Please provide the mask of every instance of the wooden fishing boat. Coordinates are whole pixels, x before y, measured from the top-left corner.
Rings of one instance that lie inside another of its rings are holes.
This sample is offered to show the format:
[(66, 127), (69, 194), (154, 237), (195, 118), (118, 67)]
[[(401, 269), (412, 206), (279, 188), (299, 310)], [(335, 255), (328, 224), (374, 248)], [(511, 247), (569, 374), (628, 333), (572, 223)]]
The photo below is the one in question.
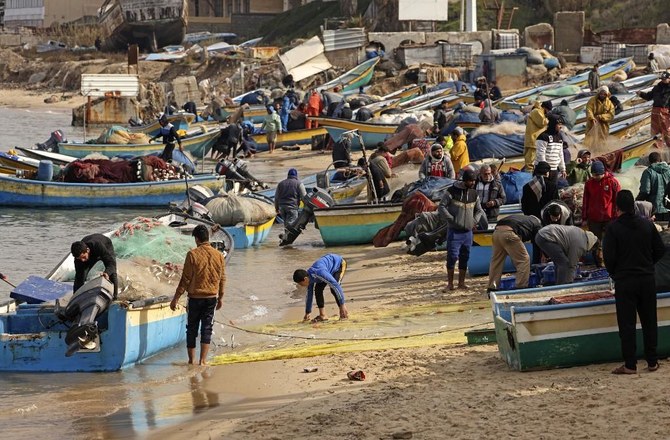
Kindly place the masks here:
[[(621, 353), (613, 291), (609, 282), (596, 281), (571, 285), (567, 288), (563, 286), (490, 293), (497, 342), (501, 356), (512, 369), (523, 371), (546, 369), (620, 361)], [(662, 359), (670, 354), (670, 293), (657, 294), (658, 321), (658, 354)], [(643, 357), (642, 344), (638, 343), (638, 357)], [(638, 342), (643, 339), (639, 325), (637, 331)]]
[[(111, 158), (116, 156), (123, 155), (142, 156), (163, 151), (164, 145), (160, 143), (138, 144), (100, 144), (78, 143), (59, 143), (58, 146), (59, 153), (79, 158), (83, 158), (94, 153), (98, 153)], [(184, 150), (189, 152), (194, 158), (203, 158), (210, 150), (216, 142), (220, 134), (220, 130), (212, 130), (205, 133), (183, 138), (182, 143)]]
[(229, 234), (230, 234), (234, 241), (235, 248), (242, 249), (260, 245), (262, 243), (268, 238), (272, 226), (274, 223), (275, 219), (274, 217), (264, 222), (243, 224), (232, 226), (224, 226), (223, 229)]
[(142, 50), (156, 52), (162, 47), (182, 44), (186, 31), (188, 11), (188, 2), (184, 0), (106, 0), (99, 10), (98, 24), (102, 35), (102, 48), (109, 51), (126, 50), (129, 44), (138, 44)]
[[(265, 118), (268, 114), (267, 111), (267, 107), (263, 105), (254, 105), (244, 110), (243, 115), (243, 119), (250, 121), (255, 124), (260, 124), (264, 122)], [(236, 113), (239, 109), (239, 105), (234, 105), (232, 106), (227, 106), (221, 107), (219, 120), (224, 121), (230, 116)]]
[[(356, 176), (343, 181), (337, 180), (332, 180), (337, 170), (328, 168), (325, 172), (326, 176), (317, 177), (322, 173), (310, 175), (301, 180), (307, 191), (315, 187), (320, 187), (328, 192), (328, 194), (332, 197), (336, 204), (341, 205), (354, 203), (357, 198), (367, 186), (367, 178)], [(271, 200), (274, 200), (276, 188), (270, 188), (270, 189), (259, 191), (258, 194)], [(319, 179), (323, 179), (323, 181), (316, 181)]]
[(374, 236), (381, 229), (393, 223), (398, 217), (402, 211), (402, 203), (396, 204), (387, 204), (371, 205), (363, 204), (337, 205), (333, 207), (314, 210), (317, 225), (323, 241), (326, 246), (335, 246), (371, 243)]
[(374, 73), (374, 69), (381, 59), (380, 57), (375, 57), (360, 64), (338, 77), (322, 85), (317, 87), (317, 91), (332, 91), (337, 87), (340, 92), (344, 92), (357, 91), (360, 87), (365, 86), (370, 82)]
[[(287, 131), (277, 134), (276, 147), (303, 145), (311, 145), (313, 136), (325, 135), (328, 131), (322, 127), (307, 129)], [(252, 135), (252, 139), (257, 145), (257, 151), (268, 151), (268, 146), (265, 132)]]
[(48, 151), (36, 149), (31, 149), (19, 147), (16, 147), (16, 150), (20, 151), (22, 155), (32, 159), (38, 160), (50, 160), (53, 164), (58, 165), (66, 165), (78, 159), (74, 157)]
[[(12, 291), (11, 297), (15, 299), (0, 306), (0, 371), (56, 372), (90, 372), (115, 371), (129, 367), (185, 341), (186, 309), (180, 306), (175, 312), (170, 309), (171, 295), (133, 301), (113, 301), (106, 310), (96, 317), (98, 333), (94, 346), (89, 348), (80, 348), (69, 357), (64, 354), (68, 346), (65, 341), (73, 324), (63, 322), (57, 312), (56, 299), (62, 302), (64, 298), (71, 303), (72, 286), (71, 282), (74, 271), (74, 259), (70, 253), (44, 278), (32, 276)], [(210, 241), (229, 258), (233, 249), (233, 240), (224, 230), (218, 230), (210, 237)], [(201, 223), (196, 219), (168, 218), (162, 223), (190, 236), (194, 226)]]
[[(187, 130), (194, 121), (195, 119), (195, 115), (190, 113), (178, 113), (166, 116), (169, 123), (170, 123), (174, 126), (176, 130), (181, 130), (179, 129)], [(143, 133), (149, 136), (154, 136), (158, 134), (161, 128), (157, 119), (156, 121), (140, 126), (132, 126), (127, 128), (128, 132), (135, 133)]]
[[(9, 176), (0, 176), (0, 206), (13, 206), (39, 208), (47, 207), (54, 208), (115, 207), (166, 206), (171, 202), (183, 199), (186, 188), (184, 180), (176, 180), (115, 184), (70, 183), (24, 179)], [(224, 180), (217, 176), (208, 174), (198, 175), (188, 179), (188, 185), (200, 184), (216, 191), (223, 187)]]
[[(634, 134), (644, 125), (648, 125), (651, 118), (651, 106), (644, 106), (644, 109), (634, 108), (622, 111), (619, 115), (616, 115), (610, 125), (609, 135), (619, 138), (625, 138)], [(585, 134), (586, 128), (586, 122), (574, 126), (572, 132), (575, 134)]]
[[(377, 143), (385, 141), (387, 138), (392, 136), (397, 128), (396, 124), (376, 124), (365, 122), (333, 118), (315, 117), (310, 117), (309, 119), (317, 121), (319, 125), (327, 130), (331, 137), (335, 140), (339, 139), (343, 133), (354, 130), (358, 130), (362, 137), (365, 144), (366, 148), (376, 147)], [(352, 150), (358, 150), (361, 148), (360, 141), (356, 135), (352, 140)]]

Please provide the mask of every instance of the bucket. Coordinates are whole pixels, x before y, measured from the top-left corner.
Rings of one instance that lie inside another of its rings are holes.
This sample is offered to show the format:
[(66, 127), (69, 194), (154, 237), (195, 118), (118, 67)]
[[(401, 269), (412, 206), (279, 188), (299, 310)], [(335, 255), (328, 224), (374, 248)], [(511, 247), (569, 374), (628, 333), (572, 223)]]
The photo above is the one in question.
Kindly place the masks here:
[(39, 163), (37, 175), (37, 180), (42, 181), (51, 181), (53, 177), (53, 165), (52, 161), (48, 160), (41, 160)]

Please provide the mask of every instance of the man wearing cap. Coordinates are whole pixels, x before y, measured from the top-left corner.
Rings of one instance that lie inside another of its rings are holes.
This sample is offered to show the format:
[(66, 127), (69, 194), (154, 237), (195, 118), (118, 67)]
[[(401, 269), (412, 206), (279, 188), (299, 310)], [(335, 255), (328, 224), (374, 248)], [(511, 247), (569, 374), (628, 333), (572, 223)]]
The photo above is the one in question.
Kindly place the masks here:
[(574, 281), (577, 264), (580, 258), (584, 255), (594, 246), (597, 241), (597, 237), (590, 231), (585, 231), (576, 226), (553, 224), (549, 224), (538, 231), (535, 241), (544, 254), (548, 256), (554, 264), (555, 276), (555, 284), (568, 284)]
[(453, 142), (453, 146), (450, 151), (451, 159), (456, 174), (458, 175), (462, 169), (470, 163), (469, 159), (469, 155), (466, 142), (466, 136), (464, 130), (460, 127), (455, 127), (451, 135)]
[(513, 214), (498, 221), (492, 236), (492, 255), (489, 270), (488, 290), (495, 290), (499, 285), (506, 257), (509, 256), (516, 270), (516, 288), (524, 288), (528, 287), (530, 272), (530, 257), (524, 243), (530, 241), (534, 243), (535, 236), (541, 228), (540, 220), (534, 216)]
[(160, 137), (163, 137), (163, 143), (165, 146), (159, 157), (166, 161), (172, 161), (173, 153), (175, 146), (175, 141), (179, 146), (179, 151), (184, 152), (180, 136), (173, 124), (169, 123), (166, 115), (162, 115), (159, 119), (160, 130), (154, 137), (150, 138), (150, 142)]
[(551, 200), (541, 211), (541, 220), (543, 227), (550, 224), (569, 225), (574, 225), (574, 217), (571, 209), (566, 203), (560, 200)]
[(638, 96), (646, 100), (653, 100), (653, 105), (651, 119), (651, 131), (652, 135), (660, 135), (660, 139), (655, 140), (657, 148), (661, 148), (665, 144), (666, 148), (670, 148), (670, 73), (666, 71), (661, 73), (660, 78), (660, 82), (653, 87), (651, 91), (647, 92), (637, 91)]
[(438, 137), (438, 141), (431, 146), (430, 154), (425, 158), (420, 167), (419, 172), (419, 178), (423, 179), (430, 176), (439, 177), (444, 177), (452, 179), (456, 178), (454, 167), (449, 156), (444, 153), (443, 149)]
[(558, 176), (562, 178), (566, 178), (566, 170), (563, 152), (563, 138), (560, 132), (562, 127), (562, 121), (559, 116), (552, 114), (548, 114), (548, 125), (546, 130), (540, 134), (536, 142), (536, 157), (534, 163), (535, 167), (540, 162), (544, 161), (548, 163), (550, 167), (550, 178), (553, 182), (557, 182)]
[(586, 183), (584, 187), (582, 210), (582, 222), (586, 221), (589, 230), (595, 234), (598, 239), (598, 243), (593, 247), (593, 257), (598, 267), (603, 267), (602, 252), (602, 242), (605, 229), (609, 223), (617, 217), (617, 214), (615, 202), (617, 193), (622, 189), (617, 179), (610, 172), (606, 170), (602, 162), (597, 160), (592, 163), (591, 170), (592, 177)]
[(537, 163), (533, 172), (533, 178), (522, 187), (521, 209), (523, 213), (527, 215), (533, 215), (539, 218), (541, 217), (541, 211), (544, 206), (552, 200), (559, 198), (557, 185), (549, 179), (549, 175), (551, 168), (547, 162), (542, 161)]
[(473, 230), (484, 214), (479, 197), (475, 188), (476, 176), (474, 171), (467, 169), (463, 173), (462, 181), (455, 182), (445, 193), (438, 207), (438, 213), (441, 224), (448, 224), (447, 249), (447, 260), (446, 264), (448, 276), (448, 290), (454, 290), (454, 275), (456, 263), (458, 260), (459, 272), (458, 289), (466, 289), (465, 280), (470, 251), (473, 241)]
[(533, 104), (533, 108), (527, 118), (524, 143), (524, 156), (525, 166), (528, 171), (532, 171), (535, 163), (536, 143), (538, 137), (546, 128), (548, 124), (547, 114), (552, 110), (552, 105), (551, 101), (541, 102), (537, 101)]
[(287, 236), (286, 227), (293, 224), (298, 219), (298, 212), (301, 200), (306, 196), (306, 190), (303, 183), (298, 178), (298, 171), (294, 168), (290, 168), (286, 179), (281, 181), (277, 186), (274, 199), (275, 209), (277, 215), (281, 216), (285, 226), (285, 236)]
[(658, 369), (657, 343), (658, 337), (655, 274), (655, 264), (663, 257), (665, 250), (662, 239), (654, 225), (648, 220), (634, 213), (634, 201), (632, 193), (627, 190), (621, 190), (616, 197), (616, 206), (620, 216), (608, 225), (604, 243), (604, 259), (607, 270), (615, 284), (615, 299), (618, 327), (624, 364), (612, 371), (613, 374), (633, 374), (637, 373), (636, 336), (636, 323), (638, 314), (642, 330), (644, 353), (648, 371), (652, 372)]
[(615, 115), (615, 106), (611, 101), (608, 87), (604, 85), (599, 88), (596, 95), (589, 99), (586, 108), (586, 131), (584, 143), (588, 145), (590, 140), (591, 143), (605, 140), (609, 135), (609, 126)]

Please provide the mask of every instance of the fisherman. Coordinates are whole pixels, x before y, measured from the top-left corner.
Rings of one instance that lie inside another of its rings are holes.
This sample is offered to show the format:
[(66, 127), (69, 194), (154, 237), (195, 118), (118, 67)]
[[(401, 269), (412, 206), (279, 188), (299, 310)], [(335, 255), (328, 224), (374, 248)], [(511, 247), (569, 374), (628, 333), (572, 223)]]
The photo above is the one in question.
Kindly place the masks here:
[(563, 121), (563, 125), (568, 131), (572, 130), (576, 122), (576, 113), (568, 104), (567, 100), (563, 99), (559, 105), (552, 109), (552, 113), (560, 117)]
[(84, 237), (79, 241), (71, 243), (71, 253), (74, 258), (75, 276), (73, 292), (75, 292), (84, 285), (89, 272), (98, 261), (102, 261), (105, 268), (100, 275), (112, 283), (114, 287), (113, 298), (116, 301), (118, 293), (118, 282), (116, 260), (114, 249), (112, 242), (109, 238), (101, 234), (96, 233)]
[(660, 70), (660, 68), (658, 62), (655, 58), (654, 52), (650, 52), (648, 56), (648, 60), (647, 65), (644, 71), (647, 74), (657, 74)]
[(447, 118), (448, 120), (447, 114), (448, 104), (446, 100), (442, 100), (439, 106), (435, 107), (433, 116), (434, 124), (434, 131), (436, 135), (442, 134), (442, 130), (443, 130), (447, 123)]
[(334, 297), (339, 309), (339, 316), (341, 321), (348, 318), (348, 312), (345, 303), (344, 293), (342, 288), (341, 283), (346, 271), (347, 264), (345, 259), (341, 256), (336, 254), (330, 253), (320, 258), (307, 270), (299, 269), (295, 270), (293, 277), (293, 281), (299, 285), (307, 288), (305, 314), (303, 318), (303, 322), (310, 322), (310, 315), (312, 311), (312, 306), (313, 298), (316, 297), (316, 301), (319, 311), (319, 315), (312, 320), (313, 323), (327, 321), (328, 319), (325, 313), (325, 303), (323, 293), (326, 285), (328, 285)]
[(508, 255), (516, 269), (516, 288), (524, 288), (528, 287), (530, 272), (530, 257), (523, 243), (529, 241), (534, 242), (535, 237), (541, 226), (540, 220), (534, 216), (513, 214), (498, 221), (492, 237), (492, 254), (489, 271), (488, 291), (495, 290), (499, 286), (505, 260)]
[(571, 162), (568, 166), (569, 170), (567, 179), (570, 186), (580, 183), (585, 183), (591, 176), (590, 167), (591, 169), (591, 154), (587, 149), (583, 149), (578, 152), (576, 161)]
[(587, 253), (594, 246), (597, 241), (597, 237), (590, 231), (585, 231), (576, 226), (554, 224), (550, 224), (541, 228), (538, 232), (535, 240), (538, 246), (551, 260), (554, 264), (555, 278), (555, 284), (568, 284), (573, 282), (576, 274), (576, 268), (580, 258)]
[(444, 151), (440, 141), (441, 136), (439, 136), (436, 142), (431, 147), (430, 154), (425, 158), (420, 167), (419, 172), (419, 178), (424, 179), (429, 176), (440, 177), (444, 177), (452, 179), (456, 177), (455, 171), (449, 155), (444, 154)]
[(450, 151), (451, 158), (454, 168), (455, 173), (458, 174), (470, 163), (468, 150), (466, 142), (466, 136), (464, 130), (460, 127), (456, 126), (452, 132), (451, 135), (453, 142), (453, 146)]
[(353, 112), (352, 112), (350, 104), (347, 102), (345, 102), (339, 116), (340, 119), (351, 120), (353, 117)]
[(564, 145), (563, 138), (561, 134), (562, 125), (562, 121), (559, 116), (552, 114), (548, 114), (548, 124), (547, 129), (538, 136), (536, 143), (536, 155), (534, 165), (535, 167), (540, 162), (545, 162), (549, 164), (550, 170), (549, 179), (556, 183), (559, 177), (566, 178), (566, 168), (564, 160), (563, 149)]
[(479, 114), (479, 118), (482, 123), (488, 124), (492, 124), (497, 123), (501, 121), (501, 114), (499, 110), (493, 106), (491, 99), (486, 99), (484, 102), (483, 107)]
[(603, 85), (598, 90), (597, 95), (590, 98), (586, 106), (586, 130), (584, 144), (594, 143), (603, 142), (609, 135), (609, 126), (615, 115), (615, 108), (609, 97), (610, 96), (608, 87)]
[(596, 63), (589, 72), (588, 77), (588, 84), (590, 89), (593, 94), (601, 87), (599, 72), (598, 71), (599, 67), (599, 63)]
[(288, 93), (283, 95), (282, 102), (282, 106), (280, 110), (280, 119), (282, 127), (282, 131), (288, 131), (288, 125), (289, 117), (290, 113), (295, 107)]
[(656, 142), (656, 146), (660, 149), (665, 144), (666, 148), (670, 148), (670, 72), (663, 72), (660, 76), (660, 82), (653, 87), (649, 92), (638, 91), (637, 95), (646, 100), (653, 100), (653, 105), (651, 119), (651, 135), (660, 135)]
[(334, 144), (332, 152), (332, 160), (334, 168), (345, 168), (351, 166), (352, 164), (351, 152), (353, 135), (352, 133), (343, 133), (338, 141)]
[(284, 237), (288, 236), (288, 232), (286, 228), (292, 225), (298, 218), (300, 203), (306, 195), (306, 190), (304, 185), (298, 178), (298, 171), (294, 168), (290, 168), (286, 179), (281, 181), (277, 186), (274, 199), (275, 211), (282, 218), (285, 228), (285, 232)]
[(541, 211), (541, 220), (543, 227), (550, 224), (567, 225), (574, 225), (574, 217), (572, 211), (566, 203), (560, 200), (551, 200)]
[(477, 107), (481, 106), (482, 102), (489, 98), (488, 87), (487, 79), (483, 76), (476, 79), (476, 89), (473, 94), (474, 101), (473, 105)]
[[(323, 103), (322, 99), (320, 95), (316, 89), (312, 89), (309, 95), (308, 103), (307, 108), (307, 117), (320, 117), (323, 110)], [(318, 122), (313, 121), (308, 118), (306, 125), (306, 129), (314, 128), (318, 128)]]
[(225, 272), (225, 261), (222, 253), (215, 249), (209, 242), (209, 230), (203, 225), (198, 225), (191, 231), (197, 247), (187, 252), (180, 281), (170, 304), (171, 310), (176, 310), (178, 301), (184, 292), (188, 292), (188, 312), (186, 332), (188, 361), (189, 365), (194, 363), (197, 334), (200, 330), (200, 352), (199, 365), (206, 365), (209, 348), (211, 341), (213, 320), (215, 311), (222, 308), (226, 277)]
[(281, 121), (276, 111), (272, 106), (267, 106), (267, 114), (262, 125), (261, 129), (265, 131), (267, 143), (268, 143), (269, 153), (273, 153), (276, 145), (277, 135), (282, 133), (282, 128)]
[(655, 275), (655, 264), (663, 257), (665, 250), (661, 237), (653, 224), (640, 216), (634, 214), (634, 201), (632, 193), (627, 190), (622, 190), (616, 196), (616, 204), (619, 217), (608, 225), (604, 241), (604, 259), (607, 270), (615, 284), (615, 298), (618, 328), (624, 364), (612, 371), (613, 374), (633, 374), (637, 373), (636, 324), (638, 314), (641, 324), (645, 359), (648, 371), (652, 372), (658, 369), (657, 343), (658, 339)]
[(496, 101), (501, 100), (503, 97), (501, 90), (497, 85), (497, 81), (491, 81), (491, 86), (489, 96), (491, 100)]
[(533, 108), (527, 118), (524, 142), (524, 155), (525, 167), (528, 171), (532, 171), (535, 162), (536, 146), (537, 137), (545, 130), (548, 124), (547, 114), (552, 110), (552, 105), (551, 101), (541, 102), (537, 101), (533, 104)]
[(476, 181), (475, 188), (479, 196), (480, 201), (486, 215), (487, 224), (497, 222), (500, 207), (506, 203), (506, 195), (500, 180), (495, 178), (491, 165), (485, 164), (479, 168), (479, 174)]
[(454, 275), (456, 263), (458, 260), (459, 273), (458, 289), (467, 289), (465, 282), (470, 252), (473, 241), (473, 231), (480, 220), (485, 214), (475, 187), (476, 176), (474, 171), (467, 169), (463, 172), (462, 181), (456, 182), (446, 190), (440, 202), (438, 209), (441, 224), (448, 224), (447, 243), (447, 259), (446, 263), (448, 279), (447, 290), (454, 290)]
[(388, 170), (388, 167), (385, 160), (383, 157), (378, 157), (378, 160), (374, 162), (370, 161), (367, 165), (364, 158), (362, 157), (358, 160), (357, 164), (360, 168), (369, 173), (369, 177), (367, 189), (367, 202), (369, 203), (373, 202), (378, 203), (384, 199), (384, 197), (390, 193), (390, 188), (384, 171), (382, 167), (384, 164)]
[(167, 162), (171, 162), (173, 155), (173, 151), (175, 147), (175, 140), (178, 144), (180, 153), (184, 151), (180, 137), (175, 128), (172, 124), (168, 122), (166, 115), (162, 115), (159, 119), (160, 130), (154, 137), (150, 138), (150, 142), (162, 136), (165, 147), (160, 155), (161, 158)]
[[(537, 218), (541, 218), (541, 211), (544, 206), (551, 201), (559, 198), (558, 189), (556, 183), (549, 178), (550, 170), (550, 165), (546, 162), (539, 162), (536, 166), (533, 172), (533, 178), (522, 187), (521, 208), (522, 212), (526, 215), (531, 215)], [(533, 251), (532, 264), (538, 264), (541, 262), (541, 252), (533, 243)]]
[(583, 200), (582, 205), (582, 222), (586, 221), (589, 230), (595, 234), (599, 241), (593, 249), (594, 259), (598, 267), (603, 267), (602, 252), (602, 245), (603, 235), (607, 225), (613, 221), (617, 216), (617, 212), (615, 204), (617, 193), (621, 190), (621, 186), (615, 177), (608, 171), (606, 171), (604, 164), (599, 161), (593, 161), (591, 168), (592, 177), (588, 180), (584, 186)]
[(666, 207), (665, 196), (667, 187), (670, 183), (670, 166), (665, 162), (661, 160), (661, 155), (657, 150), (648, 155), (649, 164), (648, 168), (643, 171), (640, 180), (639, 194), (635, 200), (652, 202), (653, 209), (656, 214), (656, 219), (660, 221), (665, 221), (670, 220), (670, 216)]

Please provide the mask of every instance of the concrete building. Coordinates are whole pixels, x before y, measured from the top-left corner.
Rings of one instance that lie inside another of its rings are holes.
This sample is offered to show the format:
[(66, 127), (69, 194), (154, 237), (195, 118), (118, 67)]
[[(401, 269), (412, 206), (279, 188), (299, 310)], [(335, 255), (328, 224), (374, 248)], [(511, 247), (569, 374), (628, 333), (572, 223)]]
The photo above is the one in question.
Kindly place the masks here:
[(85, 17), (93, 17), (97, 16), (97, 10), (102, 5), (102, 0), (4, 0), (4, 15), (2, 21), (3, 25), (8, 28), (14, 28), (23, 26), (32, 27), (49, 27), (54, 24), (63, 24), (79, 20)]

